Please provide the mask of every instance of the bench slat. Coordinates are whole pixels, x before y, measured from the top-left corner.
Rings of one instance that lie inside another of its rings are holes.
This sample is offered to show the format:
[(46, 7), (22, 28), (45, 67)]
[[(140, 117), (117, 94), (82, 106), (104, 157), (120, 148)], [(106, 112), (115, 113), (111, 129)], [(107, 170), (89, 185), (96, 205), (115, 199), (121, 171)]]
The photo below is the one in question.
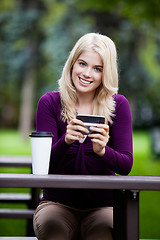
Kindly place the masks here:
[(4, 208), (0, 209), (0, 217), (3, 218), (24, 218), (26, 219), (33, 218), (34, 210), (32, 209), (7, 209)]
[(37, 238), (35, 237), (0, 237), (0, 240), (37, 240)]
[(24, 203), (31, 201), (31, 194), (27, 193), (0, 193), (0, 202), (6, 202), (4, 203), (13, 202), (17, 202), (15, 203), (20, 202), (26, 202)]
[(31, 161), (31, 157), (29, 156), (0, 156), (0, 166), (3, 167), (30, 167), (32, 166)]
[[(0, 237), (0, 240), (37, 240), (37, 238), (35, 237)], [(158, 239), (138, 239), (141, 240), (160, 240)]]

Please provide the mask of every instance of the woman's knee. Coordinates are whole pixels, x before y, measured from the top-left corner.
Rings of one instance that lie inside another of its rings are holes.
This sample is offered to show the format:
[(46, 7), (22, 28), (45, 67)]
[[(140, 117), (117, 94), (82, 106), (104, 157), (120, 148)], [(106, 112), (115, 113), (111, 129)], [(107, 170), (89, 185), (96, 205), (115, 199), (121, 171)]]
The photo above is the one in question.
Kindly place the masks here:
[(34, 230), (37, 237), (37, 238), (41, 240), (45, 239), (62, 240), (60, 239), (70, 240), (74, 234), (75, 231), (77, 227), (77, 223), (75, 218), (73, 214), (64, 206), (59, 204), (48, 201), (47, 201), (40, 203), (40, 204), (37, 208), (34, 214), (33, 221)]
[(82, 233), (83, 239), (88, 240), (92, 239), (93, 240), (98, 240), (96, 239), (103, 240), (108, 240), (113, 239), (112, 235), (113, 223), (113, 208), (111, 207), (105, 207), (94, 211), (85, 218), (82, 223)]

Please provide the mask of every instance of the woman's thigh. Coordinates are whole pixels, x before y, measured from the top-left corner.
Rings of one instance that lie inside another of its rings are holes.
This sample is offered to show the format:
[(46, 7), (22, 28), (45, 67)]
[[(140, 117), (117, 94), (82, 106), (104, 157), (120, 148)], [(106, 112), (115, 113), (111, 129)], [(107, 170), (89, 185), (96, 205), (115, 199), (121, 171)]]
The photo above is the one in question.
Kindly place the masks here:
[(95, 210), (83, 219), (81, 227), (82, 236), (84, 240), (98, 240), (96, 239), (105, 240), (109, 240), (113, 239), (112, 235), (113, 223), (113, 207), (105, 207)]
[(63, 205), (49, 201), (44, 201), (39, 204), (34, 214), (33, 221), (34, 230), (36, 235), (39, 240), (71, 240), (77, 228), (77, 221), (74, 215), (68, 208)]

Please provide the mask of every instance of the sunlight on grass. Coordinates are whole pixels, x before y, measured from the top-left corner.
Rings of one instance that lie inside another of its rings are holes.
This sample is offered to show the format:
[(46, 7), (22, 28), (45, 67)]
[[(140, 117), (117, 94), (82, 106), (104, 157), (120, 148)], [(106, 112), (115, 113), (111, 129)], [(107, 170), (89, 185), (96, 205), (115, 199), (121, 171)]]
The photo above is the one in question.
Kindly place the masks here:
[(1, 224), (0, 232), (0, 236), (26, 236), (26, 230), (27, 224), (27, 220), (23, 219), (19, 220), (20, 219), (6, 219), (8, 220), (4, 219), (0, 219), (0, 226)]
[[(17, 130), (9, 130), (1, 129), (0, 132), (0, 155), (31, 155), (30, 143), (30, 139), (28, 137), (28, 141), (24, 141), (20, 134)], [(26, 230), (27, 220), (23, 219), (0, 219), (0, 236), (25, 236), (26, 234)], [(29, 173), (31, 172), (29, 168), (19, 168), (10, 167), (12, 168), (1, 167), (0, 170), (1, 173)], [(6, 188), (4, 189), (0, 189), (0, 192), (29, 192), (30, 190), (26, 188), (24, 189), (10, 188)], [(26, 208), (25, 204), (21, 205), (21, 204), (2, 204), (1, 202), (0, 206), (1, 208), (5, 207), (10, 208), (16, 207), (18, 205), (18, 208)]]
[[(160, 159), (158, 158), (153, 157), (153, 153), (151, 147), (151, 139), (150, 132), (149, 130), (147, 131), (138, 131), (134, 132), (133, 137), (133, 142), (134, 162), (133, 167), (131, 173), (131, 175), (142, 175), (159, 176), (160, 174)], [(160, 221), (160, 210), (159, 206), (160, 198), (160, 192), (152, 191), (141, 191), (140, 194), (139, 212), (140, 218), (140, 238), (147, 238), (145, 239), (152, 238), (160, 239), (159, 219)]]
[(0, 155), (31, 155), (30, 144), (30, 140), (28, 136), (28, 140), (26, 141), (21, 137), (20, 133), (16, 130), (0, 130)]
[(160, 174), (160, 158), (157, 158), (153, 157), (153, 153), (151, 147), (151, 140), (150, 131), (135, 131), (133, 135), (133, 159), (134, 159), (133, 163), (133, 167), (131, 173), (131, 175), (142, 175), (159, 176)]
[(159, 206), (160, 198), (160, 191), (144, 191), (140, 192), (139, 214), (140, 226), (140, 238), (147, 239), (160, 239), (160, 229), (159, 225), (160, 217), (160, 210)]

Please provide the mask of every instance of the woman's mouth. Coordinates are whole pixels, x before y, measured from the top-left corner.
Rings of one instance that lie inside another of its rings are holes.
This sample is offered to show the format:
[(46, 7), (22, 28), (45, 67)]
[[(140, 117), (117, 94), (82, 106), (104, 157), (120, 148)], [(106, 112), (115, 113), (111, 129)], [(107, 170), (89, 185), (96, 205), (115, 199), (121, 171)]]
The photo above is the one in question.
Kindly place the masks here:
[(80, 82), (83, 84), (88, 85), (92, 83), (92, 81), (89, 81), (85, 79), (83, 79), (79, 77)]

